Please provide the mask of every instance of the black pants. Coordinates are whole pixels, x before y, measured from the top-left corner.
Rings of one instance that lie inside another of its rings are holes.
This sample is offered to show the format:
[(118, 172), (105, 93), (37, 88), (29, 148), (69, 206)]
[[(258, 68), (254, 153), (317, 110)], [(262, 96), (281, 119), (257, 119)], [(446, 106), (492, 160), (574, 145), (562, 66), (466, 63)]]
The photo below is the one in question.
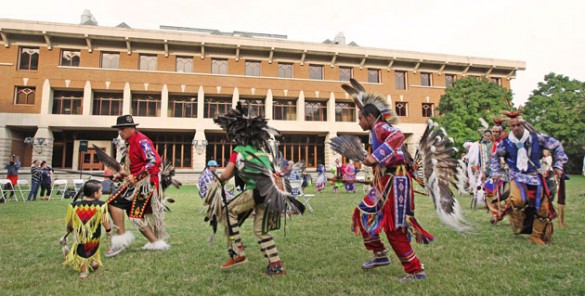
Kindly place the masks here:
[(50, 196), (51, 194), (51, 184), (42, 184), (41, 182), (40, 188), (41, 186), (40, 196), (45, 196), (45, 191), (47, 192), (46, 196)]

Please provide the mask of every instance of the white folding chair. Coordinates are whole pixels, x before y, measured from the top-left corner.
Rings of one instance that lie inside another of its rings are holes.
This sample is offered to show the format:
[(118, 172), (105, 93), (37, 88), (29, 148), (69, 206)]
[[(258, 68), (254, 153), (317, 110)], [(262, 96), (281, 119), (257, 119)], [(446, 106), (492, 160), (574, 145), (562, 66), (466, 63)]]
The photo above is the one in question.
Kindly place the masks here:
[(31, 190), (29, 183), (27, 180), (19, 179), (17, 182), (17, 188), (23, 201), (26, 201), (26, 199)]
[(0, 179), (0, 198), (5, 198), (6, 202), (10, 197), (14, 197), (15, 201), (19, 202), (18, 201), (17, 195), (14, 187), (9, 179)]
[[(365, 176), (356, 176), (356, 181), (366, 181), (366, 180)], [(366, 193), (367, 195), (367, 191), (369, 186), (365, 185), (367, 184), (362, 184), (363, 186), (362, 185), (362, 189), (365, 195)], [(357, 186), (357, 184), (353, 184), (356, 186)]]
[(74, 179), (73, 182), (74, 188), (76, 192), (76, 194), (80, 191), (82, 187), (85, 182), (84, 180), (80, 179)]
[(297, 194), (295, 195), (297, 199), (301, 198), (304, 205), (305, 205), (308, 210), (313, 214), (314, 210), (310, 203), (310, 200), (316, 195), (312, 194), (305, 194), (302, 189), (302, 186), (303, 180), (289, 180), (290, 182), (291, 188), (292, 193), (296, 191)]
[[(63, 200), (65, 195), (65, 190), (66, 192), (67, 188), (68, 181), (64, 179), (58, 179), (53, 182), (53, 185), (51, 190), (52, 192), (52, 193), (57, 191), (54, 190), (61, 190), (61, 200)], [(52, 199), (51, 195), (50, 197), (49, 195), (49, 200)]]

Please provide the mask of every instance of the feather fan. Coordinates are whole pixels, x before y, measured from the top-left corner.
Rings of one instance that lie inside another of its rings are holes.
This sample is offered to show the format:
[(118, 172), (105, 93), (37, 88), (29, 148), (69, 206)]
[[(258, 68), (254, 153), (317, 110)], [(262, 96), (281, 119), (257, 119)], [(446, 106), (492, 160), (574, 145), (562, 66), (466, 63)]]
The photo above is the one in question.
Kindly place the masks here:
[(114, 158), (110, 156), (100, 148), (94, 144), (93, 145), (94, 151), (95, 151), (98, 157), (99, 161), (103, 163), (105, 165), (113, 169), (114, 171), (119, 172), (122, 170), (120, 163)]
[(354, 136), (339, 136), (331, 139), (330, 145), (333, 150), (351, 160), (356, 161), (363, 161), (367, 155), (367, 151), (363, 147), (363, 145), (358, 137)]
[(415, 155), (413, 167), (415, 170), (415, 177), (424, 184), (425, 189), (429, 196), (434, 202), (436, 213), (442, 222), (448, 225), (458, 231), (464, 231), (469, 228), (464, 221), (461, 207), (454, 194), (451, 189), (451, 185), (456, 186), (457, 170), (458, 161), (451, 156), (457, 150), (452, 147), (453, 140), (448, 138), (445, 130), (441, 128), (433, 121), (429, 119), (427, 127), (424, 132), (419, 143), (417, 151)]

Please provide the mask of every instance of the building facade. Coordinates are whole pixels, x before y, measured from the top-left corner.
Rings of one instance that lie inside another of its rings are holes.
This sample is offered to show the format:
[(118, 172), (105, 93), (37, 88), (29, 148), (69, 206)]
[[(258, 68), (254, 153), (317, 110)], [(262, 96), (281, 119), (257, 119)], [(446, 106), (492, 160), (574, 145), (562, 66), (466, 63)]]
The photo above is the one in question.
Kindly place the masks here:
[(34, 159), (46, 159), (55, 168), (77, 170), (102, 170), (93, 152), (93, 144), (113, 154), (113, 139), (117, 137), (117, 131), (111, 128), (120, 114), (133, 114), (140, 130), (152, 139), (164, 159), (173, 163), (185, 181), (202, 170), (209, 159), (216, 159), (221, 166), (226, 165), (232, 147), (219, 127), (213, 123), (213, 117), (233, 107), (239, 100), (249, 105), (253, 113), (265, 116), (271, 126), (281, 131), (280, 149), (288, 160), (305, 162), (309, 170), (322, 163), (328, 168), (337, 157), (326, 144), (331, 137), (348, 134), (361, 136), (367, 143), (367, 134), (357, 125), (357, 110), (352, 100), (339, 86), (353, 77), (369, 91), (384, 95), (400, 117), (399, 126), (407, 136), (406, 143), (414, 147), (446, 88), (459, 78), (466, 76), (483, 76), (508, 89), (518, 70), (525, 69), (525, 62), (361, 47), (351, 44), (293, 42), (280, 36), (267, 36), (242, 33), (220, 34), (211, 32), (176, 30), (149, 30), (0, 19), (0, 108), (0, 158), (5, 159), (12, 153), (17, 154), (25, 166)]

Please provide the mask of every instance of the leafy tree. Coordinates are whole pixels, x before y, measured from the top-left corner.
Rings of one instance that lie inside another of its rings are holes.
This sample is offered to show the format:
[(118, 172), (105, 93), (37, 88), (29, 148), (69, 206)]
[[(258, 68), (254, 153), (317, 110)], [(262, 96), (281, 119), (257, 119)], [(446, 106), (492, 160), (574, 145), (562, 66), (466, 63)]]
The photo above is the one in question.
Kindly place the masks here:
[(454, 138), (456, 148), (461, 146), (467, 140), (475, 141), (481, 138), (479, 131), (482, 126), (478, 118), (483, 118), (490, 124), (492, 124), (491, 120), (495, 117), (501, 117), (500, 110), (510, 110), (512, 105), (511, 100), (512, 96), (509, 90), (489, 81), (485, 78), (478, 79), (474, 77), (466, 77), (458, 80), (454, 82), (453, 86), (446, 89), (445, 93), (441, 98), (438, 108), (439, 115), (435, 118), (437, 122), (447, 130), (449, 136)]
[(583, 111), (585, 104), (585, 83), (577, 80), (573, 80), (566, 76), (549, 73), (544, 78), (544, 82), (538, 82), (538, 89), (534, 90), (528, 100), (524, 108), (523, 117), (540, 131), (548, 134), (562, 142), (565, 150), (571, 159), (579, 161), (569, 161), (566, 168), (570, 172), (575, 172), (581, 168), (581, 161), (585, 144), (585, 115)]

